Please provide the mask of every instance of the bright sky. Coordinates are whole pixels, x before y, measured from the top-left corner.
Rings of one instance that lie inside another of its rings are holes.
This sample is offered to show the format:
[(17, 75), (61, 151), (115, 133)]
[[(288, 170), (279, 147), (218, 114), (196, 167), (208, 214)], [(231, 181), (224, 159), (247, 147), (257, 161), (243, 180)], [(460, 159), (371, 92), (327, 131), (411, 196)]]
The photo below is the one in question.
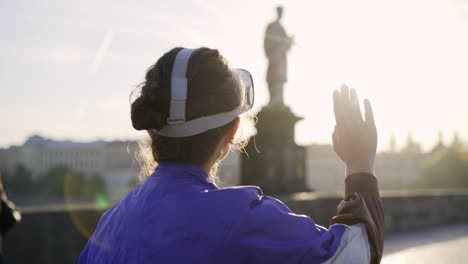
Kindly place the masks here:
[[(202, 0), (170, 1), (97, 1), (87, 0), (73, 1), (53, 0), (35, 1), (17, 0), (0, 2), (0, 120), (1, 128), (0, 147), (23, 143), (26, 137), (35, 133), (58, 139), (93, 140), (101, 138), (106, 140), (135, 138), (143, 134), (132, 130), (129, 114), (128, 96), (132, 88), (143, 80), (146, 69), (166, 51), (175, 46), (206, 46), (219, 49), (228, 58), (232, 65), (251, 69), (256, 80), (257, 110), (269, 100), (265, 81), (266, 61), (263, 49), (263, 36), (266, 25), (274, 19), (277, 1), (224, 0), (207, 2)], [(373, 104), (380, 135), (381, 148), (387, 148), (390, 135), (394, 132), (401, 146), (409, 131), (428, 149), (436, 142), (438, 129), (443, 129), (447, 143), (451, 140), (453, 131), (458, 131), (461, 138), (468, 141), (468, 0), (399, 0), (387, 1), (355, 0), (305, 1), (286, 1), (283, 24), (288, 32), (295, 35), (299, 45), (291, 50), (289, 58), (289, 81), (286, 86), (285, 99), (295, 113), (306, 118), (296, 126), (296, 141), (302, 145), (313, 142), (328, 143), (333, 124), (331, 93), (343, 83), (356, 88), (361, 95), (370, 98)]]

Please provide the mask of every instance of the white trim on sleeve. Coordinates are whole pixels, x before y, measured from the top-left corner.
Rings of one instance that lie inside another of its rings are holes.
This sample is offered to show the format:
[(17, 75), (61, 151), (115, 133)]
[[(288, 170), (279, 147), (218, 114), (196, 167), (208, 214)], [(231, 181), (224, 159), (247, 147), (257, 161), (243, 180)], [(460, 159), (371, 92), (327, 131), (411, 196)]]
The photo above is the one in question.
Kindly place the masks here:
[(340, 264), (344, 263), (349, 264), (365, 264), (370, 263), (371, 258), (370, 253), (370, 247), (367, 234), (366, 228), (364, 224), (351, 225), (351, 226), (340, 224), (336, 225), (341, 225), (346, 227), (346, 230), (343, 235), (341, 241), (340, 245), (334, 256), (323, 264)]

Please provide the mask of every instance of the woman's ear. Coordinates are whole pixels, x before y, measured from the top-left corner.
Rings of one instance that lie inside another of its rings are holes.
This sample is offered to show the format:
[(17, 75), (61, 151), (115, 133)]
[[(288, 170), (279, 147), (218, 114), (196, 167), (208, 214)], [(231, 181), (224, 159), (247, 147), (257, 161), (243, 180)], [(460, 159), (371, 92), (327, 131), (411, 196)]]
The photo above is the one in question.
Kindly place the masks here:
[(235, 135), (239, 127), (240, 122), (240, 118), (239, 117), (235, 117), (237, 118), (231, 124), (228, 129), (224, 139), (224, 143), (227, 144), (232, 144), (234, 140)]

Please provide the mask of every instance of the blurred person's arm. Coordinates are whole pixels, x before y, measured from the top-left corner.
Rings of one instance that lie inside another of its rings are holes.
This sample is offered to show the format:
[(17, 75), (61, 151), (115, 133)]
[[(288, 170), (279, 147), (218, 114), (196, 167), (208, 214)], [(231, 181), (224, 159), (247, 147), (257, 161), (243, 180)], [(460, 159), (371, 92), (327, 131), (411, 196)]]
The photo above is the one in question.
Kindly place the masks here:
[(377, 145), (377, 133), (371, 106), (369, 101), (364, 101), (365, 111), (365, 118), (363, 119), (359, 106), (359, 102), (356, 92), (352, 89), (350, 93), (347, 87), (343, 86), (340, 92), (335, 90), (334, 97), (334, 107), (336, 122), (335, 130), (333, 133), (333, 142), (334, 150), (346, 165), (345, 192), (345, 199), (339, 204), (336, 216), (332, 218), (331, 224), (340, 224), (353, 225), (361, 223), (365, 225), (371, 253), (371, 263), (380, 263), (382, 256), (383, 248), (384, 226), (384, 219), (383, 208), (379, 193), (377, 180), (374, 174), (374, 163)]
[(19, 211), (17, 210), (15, 205), (10, 201), (8, 199), (5, 192), (2, 184), (0, 180), (0, 233), (2, 236), (6, 234), (15, 224), (21, 220), (21, 215)]

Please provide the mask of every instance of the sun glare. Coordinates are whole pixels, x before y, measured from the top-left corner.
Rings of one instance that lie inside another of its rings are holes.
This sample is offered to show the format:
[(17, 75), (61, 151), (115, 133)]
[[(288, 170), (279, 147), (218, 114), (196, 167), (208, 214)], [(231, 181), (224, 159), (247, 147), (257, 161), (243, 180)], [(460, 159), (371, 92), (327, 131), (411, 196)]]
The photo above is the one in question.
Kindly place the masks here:
[(286, 89), (286, 100), (298, 114), (306, 118), (297, 127), (296, 139), (300, 143), (305, 144), (313, 142), (329, 142), (333, 124), (331, 97), (332, 91), (344, 83), (358, 90), (361, 99), (368, 97), (373, 103), (380, 134), (381, 148), (387, 148), (390, 135), (395, 134), (400, 145), (404, 143), (409, 132), (427, 149), (435, 145), (439, 129), (443, 129), (448, 139), (456, 131), (461, 132), (461, 136), (466, 139), (468, 111), (466, 104), (468, 82), (466, 78), (468, 55), (468, 25), (467, 21), (450, 1), (394, 1), (385, 3), (363, 0), (361, 1), (331, 1), (307, 4), (295, 2), (288, 4), (285, 17), (285, 24), (290, 32), (296, 35), (298, 45), (292, 50), (289, 62), (289, 79)]

